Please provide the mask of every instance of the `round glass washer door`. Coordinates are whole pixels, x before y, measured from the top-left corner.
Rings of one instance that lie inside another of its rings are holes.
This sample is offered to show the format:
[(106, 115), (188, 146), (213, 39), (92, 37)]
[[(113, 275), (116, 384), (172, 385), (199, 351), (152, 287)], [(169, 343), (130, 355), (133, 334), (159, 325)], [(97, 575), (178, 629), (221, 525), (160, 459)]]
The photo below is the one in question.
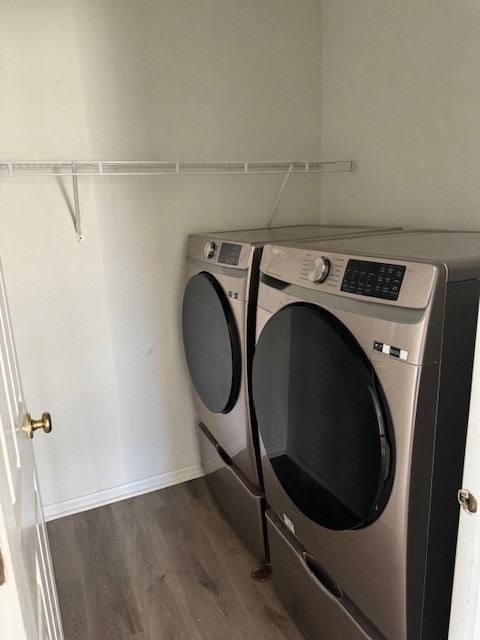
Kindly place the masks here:
[(202, 272), (193, 276), (187, 283), (183, 300), (182, 317), (183, 339), (187, 363), (193, 384), (201, 400), (208, 409), (215, 413), (228, 413), (236, 403), (240, 386), (241, 368), (241, 350), (237, 327), (227, 298), (219, 282), (210, 273)]
[(376, 519), (385, 505), (391, 483), (392, 453), (386, 429), (386, 416), (375, 373), (364, 352), (347, 329), (336, 317), (315, 305), (295, 304), (283, 308), (271, 317), (261, 332), (254, 357), (252, 385), (255, 410), (261, 437), (274, 472), (290, 499), (310, 519), (327, 528), (337, 530), (360, 528)]

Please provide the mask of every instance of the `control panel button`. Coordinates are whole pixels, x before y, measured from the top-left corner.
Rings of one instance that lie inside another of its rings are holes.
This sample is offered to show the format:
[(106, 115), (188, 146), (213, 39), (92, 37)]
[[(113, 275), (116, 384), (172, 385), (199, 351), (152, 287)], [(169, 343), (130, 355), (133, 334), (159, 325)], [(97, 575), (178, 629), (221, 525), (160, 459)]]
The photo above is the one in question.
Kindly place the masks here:
[(205, 244), (203, 251), (204, 255), (207, 259), (211, 259), (214, 255), (216, 246), (214, 242), (210, 241)]
[(312, 282), (317, 284), (321, 283), (325, 281), (329, 273), (330, 269), (330, 261), (327, 257), (321, 256), (323, 257), (318, 257), (313, 260), (309, 268), (308, 275), (308, 279)]

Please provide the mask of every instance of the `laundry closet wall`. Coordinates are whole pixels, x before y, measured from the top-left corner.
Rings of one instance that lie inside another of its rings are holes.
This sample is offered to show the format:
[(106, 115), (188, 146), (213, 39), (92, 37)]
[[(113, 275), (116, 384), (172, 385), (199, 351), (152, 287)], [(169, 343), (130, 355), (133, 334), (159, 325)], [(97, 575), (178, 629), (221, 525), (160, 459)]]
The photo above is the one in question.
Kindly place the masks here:
[(322, 155), (327, 158), (333, 152), (339, 156), (348, 155), (358, 160), (358, 171), (345, 181), (337, 174), (322, 180), (322, 220), (350, 223), (360, 220), (365, 223), (470, 229), (480, 229), (480, 80), (480, 10), (476, 0), (405, 0), (396, 2), (380, 0), (322, 0)]
[[(71, 198), (71, 182), (45, 178), (0, 179), (0, 241), (28, 406), (34, 415), (50, 409), (55, 427), (51, 435), (38, 434), (34, 440), (44, 499), (50, 516), (199, 474), (190, 391), (181, 345), (180, 318), (185, 237), (191, 231), (264, 225), (283, 178), (278, 176), (171, 176), (167, 177), (79, 178), (85, 242), (76, 243), (66, 198)], [(243, 159), (318, 159), (320, 148), (321, 62), (320, 55), (320, 3), (315, 0), (90, 0), (75, 2), (69, 0), (26, 1), (0, 4), (0, 159), (65, 158), (192, 160)], [(293, 176), (276, 221), (284, 223), (319, 221), (319, 175)]]

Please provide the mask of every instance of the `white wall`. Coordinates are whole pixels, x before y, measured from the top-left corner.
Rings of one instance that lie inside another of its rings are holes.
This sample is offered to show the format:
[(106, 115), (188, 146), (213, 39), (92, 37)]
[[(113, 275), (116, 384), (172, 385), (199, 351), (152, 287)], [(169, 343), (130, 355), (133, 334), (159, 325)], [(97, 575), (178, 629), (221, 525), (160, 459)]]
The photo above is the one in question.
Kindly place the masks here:
[[(31, 411), (37, 416), (47, 409), (53, 414), (54, 430), (50, 436), (35, 437), (35, 445), (46, 503), (97, 490), (106, 480), (109, 465), (103, 463), (113, 435), (99, 426), (118, 422), (117, 393), (105, 281), (97, 220), (93, 213), (94, 202), (90, 191), (82, 190), (89, 240), (81, 245), (74, 242), (67, 197), (72, 185), (51, 179), (0, 179), (0, 243), (25, 389)], [(36, 2), (0, 3), (0, 158), (88, 157), (90, 153), (84, 94), (80, 78), (81, 60), (76, 41), (75, 17), (72, 11), (73, 2), (45, 2), (40, 9)]]
[[(173, 176), (168, 177), (80, 179), (80, 192), (85, 242), (77, 244), (60, 184), (53, 179), (0, 179), (0, 251), (3, 257), (26, 394), (33, 414), (51, 410), (55, 429), (50, 436), (36, 435), (35, 446), (45, 502), (51, 513), (198, 473), (193, 413), (179, 330), (185, 236), (191, 231), (263, 225), (283, 178), (275, 176)], [(76, 4), (72, 0), (0, 4), (0, 158), (69, 158), (191, 160), (242, 159), (318, 159), (320, 146), (320, 4), (314, 0), (87, 0)], [(319, 176), (294, 176), (277, 216), (279, 222), (319, 221)]]
[(380, 0), (322, 0), (322, 156), (352, 157), (358, 160), (358, 173), (351, 175), (333, 175), (322, 181), (322, 218), (324, 222), (337, 221), (470, 229), (480, 229), (480, 80), (480, 12), (477, 0), (406, 0), (399, 2)]

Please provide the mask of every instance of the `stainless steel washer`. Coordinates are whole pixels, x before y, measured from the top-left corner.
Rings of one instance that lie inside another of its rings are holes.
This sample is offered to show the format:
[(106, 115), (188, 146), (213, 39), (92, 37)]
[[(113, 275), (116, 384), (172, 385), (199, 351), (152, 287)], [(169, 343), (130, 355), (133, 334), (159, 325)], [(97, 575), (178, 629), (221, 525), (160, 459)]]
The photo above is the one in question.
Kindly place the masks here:
[(261, 440), (262, 467), (268, 506), (267, 520), (274, 584), (292, 612), (312, 640), (444, 640), (447, 636), (458, 520), (457, 491), (461, 483), (480, 288), (480, 233), (428, 232), (414, 231), (380, 236), (315, 242), (306, 245), (278, 244), (265, 246), (262, 258), (257, 313), (257, 344), (252, 373), (252, 391)]

